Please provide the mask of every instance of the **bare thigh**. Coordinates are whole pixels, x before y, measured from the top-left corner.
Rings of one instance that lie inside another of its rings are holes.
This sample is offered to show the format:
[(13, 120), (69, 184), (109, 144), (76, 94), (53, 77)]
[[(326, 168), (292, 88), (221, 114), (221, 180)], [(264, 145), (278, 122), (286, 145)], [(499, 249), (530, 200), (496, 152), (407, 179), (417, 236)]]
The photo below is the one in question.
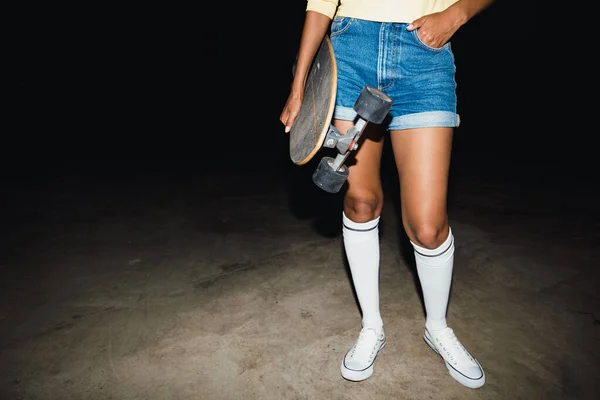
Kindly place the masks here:
[[(346, 163), (349, 168), (349, 175), (347, 181), (347, 189), (344, 195), (344, 211), (347, 217), (356, 222), (368, 222), (378, 217), (381, 213), (383, 202), (383, 193), (380, 175), (381, 162), (384, 142), (384, 130), (378, 125), (368, 124), (360, 139), (358, 149), (349, 158)], [(345, 132), (354, 124), (350, 121), (335, 121), (334, 124), (340, 132)]]
[(422, 247), (429, 248), (435, 248), (442, 244), (447, 237), (449, 229), (447, 214), (447, 201), (448, 179), (452, 144), (453, 128), (436, 127), (412, 129), (390, 132), (392, 147), (400, 181), (400, 194), (403, 225), (410, 240)]

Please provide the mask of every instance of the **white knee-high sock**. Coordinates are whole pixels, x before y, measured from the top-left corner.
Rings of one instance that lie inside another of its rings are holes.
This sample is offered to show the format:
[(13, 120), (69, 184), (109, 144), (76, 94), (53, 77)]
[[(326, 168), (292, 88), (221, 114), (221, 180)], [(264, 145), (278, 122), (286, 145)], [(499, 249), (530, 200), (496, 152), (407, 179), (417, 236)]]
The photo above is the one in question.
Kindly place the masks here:
[(362, 312), (362, 327), (368, 326), (379, 330), (383, 325), (379, 307), (379, 267), (380, 255), (378, 223), (379, 225), (379, 217), (374, 220), (363, 223), (352, 222), (343, 212), (343, 235), (344, 245), (352, 276), (354, 286)]
[(451, 284), (453, 267), (454, 243), (454, 238), (450, 229), (448, 237), (441, 246), (435, 249), (427, 249), (419, 246), (411, 242), (414, 248), (417, 270), (423, 294), (426, 312), (426, 328), (430, 331), (440, 330), (447, 327), (446, 316)]

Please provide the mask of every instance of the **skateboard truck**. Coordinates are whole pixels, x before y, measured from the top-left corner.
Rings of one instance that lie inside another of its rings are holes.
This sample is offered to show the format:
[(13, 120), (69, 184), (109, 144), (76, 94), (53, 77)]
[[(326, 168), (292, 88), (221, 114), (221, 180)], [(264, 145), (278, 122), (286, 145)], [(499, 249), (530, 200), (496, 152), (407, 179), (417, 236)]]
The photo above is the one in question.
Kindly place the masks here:
[[(309, 69), (305, 83), (303, 100), (298, 114), (289, 132), (290, 138), (290, 158), (297, 165), (303, 165), (312, 159), (321, 147), (336, 149), (338, 153), (336, 157), (323, 157), (318, 164), (312, 176), (313, 182), (319, 187), (327, 192), (334, 193), (338, 192), (344, 184), (349, 174), (349, 170), (344, 164), (350, 153), (358, 148), (360, 137), (365, 129), (368, 122), (379, 124), (385, 119), (392, 105), (392, 100), (382, 92), (371, 86), (364, 86), (353, 107), (357, 115), (354, 124), (343, 134), (331, 124), (335, 108), (335, 102), (337, 90), (337, 65), (330, 37), (325, 35)], [(296, 62), (291, 70), (295, 76), (296, 70)]]
[(382, 92), (375, 88), (370, 86), (365, 86), (361, 92), (353, 107), (358, 115), (358, 117), (354, 125), (348, 130), (346, 134), (343, 134), (331, 124), (324, 140), (323, 147), (334, 148), (339, 152), (335, 158), (326, 156), (322, 158), (312, 176), (313, 182), (322, 189), (330, 193), (337, 193), (346, 181), (349, 174), (349, 169), (344, 164), (351, 151), (357, 150), (359, 140), (366, 127), (368, 122), (379, 124), (384, 120), (392, 104), (392, 100)]

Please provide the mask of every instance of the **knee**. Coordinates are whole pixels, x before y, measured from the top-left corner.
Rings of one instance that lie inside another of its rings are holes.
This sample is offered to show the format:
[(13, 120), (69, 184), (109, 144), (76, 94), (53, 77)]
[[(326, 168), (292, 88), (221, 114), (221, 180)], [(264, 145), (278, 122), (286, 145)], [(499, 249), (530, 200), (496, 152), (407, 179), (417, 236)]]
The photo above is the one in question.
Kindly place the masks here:
[(359, 194), (347, 193), (344, 199), (344, 212), (348, 218), (355, 222), (361, 223), (371, 221), (380, 216), (383, 202), (383, 196), (380, 194), (372, 192), (374, 193), (363, 193)]
[(442, 245), (447, 238), (449, 233), (449, 226), (446, 224), (423, 223), (410, 228), (408, 234), (411, 241), (421, 247), (428, 249), (435, 249)]

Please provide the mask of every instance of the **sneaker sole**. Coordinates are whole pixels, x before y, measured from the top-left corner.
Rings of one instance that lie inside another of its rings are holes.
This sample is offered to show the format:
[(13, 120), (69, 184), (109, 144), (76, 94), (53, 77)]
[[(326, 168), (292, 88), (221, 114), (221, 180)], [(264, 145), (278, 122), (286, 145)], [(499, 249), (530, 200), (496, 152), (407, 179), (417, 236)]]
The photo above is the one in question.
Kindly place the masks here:
[(371, 365), (367, 368), (363, 370), (352, 370), (345, 367), (344, 363), (345, 357), (342, 361), (341, 366), (341, 374), (343, 378), (350, 381), (357, 382), (365, 380), (370, 377), (373, 373), (374, 369), (374, 364), (377, 358), (378, 354), (382, 351), (385, 346), (386, 342), (384, 341), (377, 352), (373, 361)]
[(465, 376), (458, 371), (453, 368), (443, 357), (437, 350), (434, 345), (430, 338), (429, 339), (426, 333), (423, 336), (425, 342), (436, 354), (442, 358), (444, 362), (447, 369), (452, 377), (457, 381), (463, 385), (470, 388), (475, 389), (482, 387), (485, 383), (485, 374), (481, 366), (477, 360), (475, 361), (479, 367), (482, 372), (482, 377), (475, 379)]

